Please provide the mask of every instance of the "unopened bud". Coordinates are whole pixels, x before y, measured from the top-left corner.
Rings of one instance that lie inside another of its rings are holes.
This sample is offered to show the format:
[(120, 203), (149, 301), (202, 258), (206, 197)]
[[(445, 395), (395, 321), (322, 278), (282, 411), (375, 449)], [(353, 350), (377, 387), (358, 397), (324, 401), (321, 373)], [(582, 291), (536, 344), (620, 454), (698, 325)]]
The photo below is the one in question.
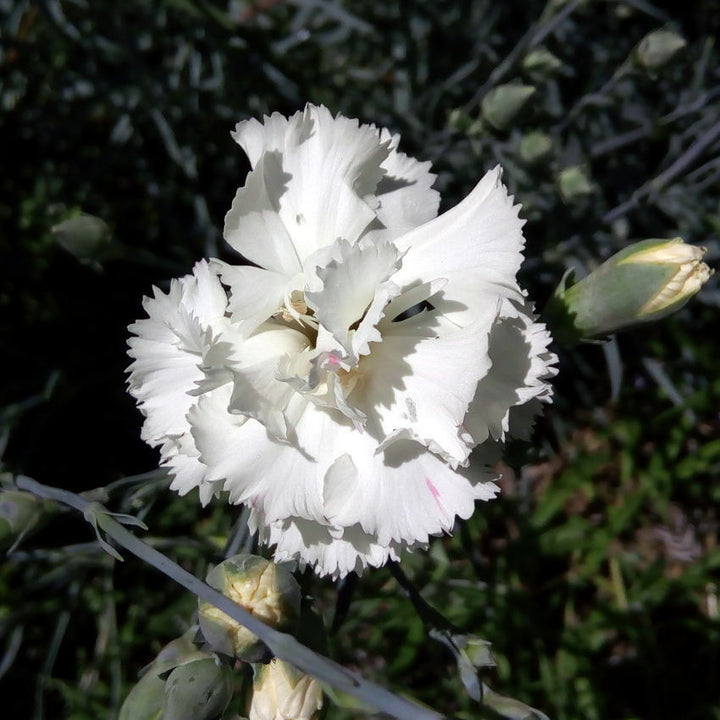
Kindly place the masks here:
[(133, 686), (123, 703), (118, 716), (118, 720), (161, 720), (164, 699), (165, 681), (155, 673), (149, 671)]
[(0, 490), (0, 548), (6, 548), (11, 546), (34, 529), (53, 505), (29, 492), (17, 490)]
[(162, 717), (174, 720), (211, 720), (221, 715), (227, 707), (232, 697), (232, 672), (229, 667), (220, 663), (215, 656), (211, 656), (189, 662), (173, 669), (165, 683)]
[[(301, 596), (299, 586), (290, 572), (285, 568), (258, 556), (242, 554), (228, 559), (211, 569), (206, 579), (209, 584), (268, 625), (279, 630), (292, 629), (299, 615)], [(248, 662), (257, 662), (265, 658), (266, 650), (262, 642), (252, 633), (236, 621), (208, 602), (199, 601), (199, 621), (204, 637), (217, 652), (237, 657)]]
[(533, 86), (513, 84), (504, 84), (490, 90), (483, 100), (481, 108), (484, 119), (491, 125), (497, 129), (502, 130), (507, 128), (529, 100), (535, 94), (536, 90)]
[(467, 635), (463, 637), (464, 642), (462, 644), (461, 649), (471, 664), (476, 668), (494, 667), (496, 664), (491, 650), (492, 644), (488, 641), (473, 635)]
[(67, 219), (52, 227), (52, 232), (59, 244), (68, 252), (81, 261), (90, 262), (98, 262), (104, 259), (111, 242), (111, 234), (107, 223), (100, 218), (86, 214), (81, 214)]
[(681, 238), (669, 240), (647, 240), (636, 243), (614, 255), (582, 280), (567, 288), (562, 282), (548, 305), (547, 310), (555, 337), (566, 341), (605, 335), (631, 325), (660, 319), (679, 309), (699, 290), (713, 272), (702, 260), (706, 252), (705, 248), (685, 244)]
[(540, 131), (532, 131), (524, 136), (520, 142), (519, 151), (521, 159), (528, 164), (533, 164), (547, 158), (552, 149), (552, 140), (550, 136)]
[(316, 720), (323, 703), (322, 690), (320, 684), (312, 677), (303, 673), (289, 663), (277, 659), (265, 665), (256, 665), (252, 697), (249, 712), (249, 720)]
[(687, 43), (681, 36), (674, 32), (666, 30), (657, 30), (646, 35), (639, 44), (635, 52), (635, 58), (640, 65), (650, 70), (656, 70), (668, 63)]
[(133, 686), (121, 707), (118, 720), (159, 720), (163, 715), (163, 707), (165, 702), (166, 678), (167, 673), (180, 666), (213, 657), (209, 654), (198, 649), (192, 642), (192, 637), (196, 631), (196, 627), (166, 645), (151, 664), (145, 668), (144, 673), (138, 682)]
[(530, 52), (522, 61), (522, 68), (526, 72), (534, 79), (541, 80), (553, 75), (562, 66), (562, 62), (551, 52), (543, 47)]
[(571, 203), (576, 200), (591, 194), (595, 191), (584, 167), (578, 165), (562, 169), (558, 176), (558, 186), (562, 199), (567, 203)]

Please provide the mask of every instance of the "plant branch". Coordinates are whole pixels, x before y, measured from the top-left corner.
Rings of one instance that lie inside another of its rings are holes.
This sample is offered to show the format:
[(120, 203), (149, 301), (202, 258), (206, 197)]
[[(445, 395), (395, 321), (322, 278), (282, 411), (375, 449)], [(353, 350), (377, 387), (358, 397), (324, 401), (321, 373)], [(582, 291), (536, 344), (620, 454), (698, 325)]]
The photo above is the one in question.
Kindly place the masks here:
[(100, 528), (121, 546), (157, 569), (200, 598), (210, 603), (254, 633), (264, 642), (275, 656), (294, 665), (302, 671), (356, 698), (369, 707), (387, 713), (400, 720), (443, 720), (444, 716), (430, 709), (395, 695), (381, 686), (366, 680), (331, 660), (305, 647), (290, 635), (276, 631), (263, 623), (243, 608), (190, 573), (124, 528), (107, 510), (97, 503), (89, 502), (77, 494), (57, 488), (49, 487), (28, 478), (17, 478), (18, 487), (44, 498), (66, 504), (83, 513), (87, 520)]

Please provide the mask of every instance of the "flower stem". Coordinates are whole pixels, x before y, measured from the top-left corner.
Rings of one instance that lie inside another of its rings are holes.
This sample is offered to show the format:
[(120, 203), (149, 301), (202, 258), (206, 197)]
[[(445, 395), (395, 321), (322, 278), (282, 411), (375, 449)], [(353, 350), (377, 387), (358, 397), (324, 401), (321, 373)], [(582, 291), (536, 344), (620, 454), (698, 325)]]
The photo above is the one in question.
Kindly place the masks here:
[(333, 687), (358, 699), (366, 706), (387, 713), (400, 720), (443, 720), (444, 716), (430, 709), (395, 695), (381, 686), (366, 680), (335, 662), (305, 647), (290, 635), (276, 631), (263, 623), (243, 608), (185, 570), (173, 561), (125, 529), (110, 513), (97, 503), (93, 503), (72, 492), (44, 485), (28, 478), (17, 478), (18, 487), (41, 497), (66, 504), (83, 513), (88, 521), (93, 522), (121, 546), (160, 571), (202, 599), (212, 604), (246, 627), (264, 642), (275, 656), (294, 665), (302, 671)]

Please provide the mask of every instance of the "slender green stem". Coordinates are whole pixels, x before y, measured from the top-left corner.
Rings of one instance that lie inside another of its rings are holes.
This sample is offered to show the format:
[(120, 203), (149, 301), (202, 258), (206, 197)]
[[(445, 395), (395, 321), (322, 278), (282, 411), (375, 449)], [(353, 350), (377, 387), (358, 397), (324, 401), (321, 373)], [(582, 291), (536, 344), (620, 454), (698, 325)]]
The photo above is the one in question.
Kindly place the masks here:
[(243, 608), (185, 570), (170, 559), (128, 531), (99, 504), (90, 502), (75, 493), (43, 485), (28, 478), (17, 478), (18, 487), (44, 498), (64, 503), (83, 513), (87, 520), (101, 529), (119, 545), (154, 567), (202, 599), (210, 603), (247, 628), (261, 639), (276, 657), (293, 664), (302, 671), (335, 688), (360, 700), (363, 704), (402, 720), (443, 720), (444, 716), (430, 709), (395, 695), (381, 686), (366, 680), (331, 660), (302, 645), (290, 635), (276, 631), (263, 623)]

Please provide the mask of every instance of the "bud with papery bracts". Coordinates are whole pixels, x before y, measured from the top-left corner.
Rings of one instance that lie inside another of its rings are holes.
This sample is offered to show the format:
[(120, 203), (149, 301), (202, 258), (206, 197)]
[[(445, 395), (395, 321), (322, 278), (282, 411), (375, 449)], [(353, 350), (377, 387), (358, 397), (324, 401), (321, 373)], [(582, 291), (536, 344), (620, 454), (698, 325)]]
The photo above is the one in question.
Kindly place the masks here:
[(545, 315), (557, 340), (568, 342), (606, 335), (629, 326), (659, 319), (677, 310), (697, 293), (713, 272), (702, 260), (706, 252), (705, 248), (689, 245), (679, 238), (669, 240), (650, 239), (636, 243), (614, 255), (579, 282), (569, 285), (565, 277), (546, 307)]
[(323, 702), (321, 686), (314, 678), (300, 671), (292, 665), (280, 660), (275, 660), (265, 665), (256, 665), (251, 703), (249, 711), (249, 720), (313, 720), (317, 718)]
[[(206, 578), (208, 584), (222, 593), (266, 624), (276, 629), (286, 631), (293, 630), (299, 614), (301, 597), (300, 588), (289, 570), (258, 556), (242, 554), (228, 559), (211, 569)], [(199, 623), (205, 639), (216, 651), (249, 662), (259, 662), (267, 659), (267, 651), (263, 643), (251, 632), (210, 603), (199, 601)]]

